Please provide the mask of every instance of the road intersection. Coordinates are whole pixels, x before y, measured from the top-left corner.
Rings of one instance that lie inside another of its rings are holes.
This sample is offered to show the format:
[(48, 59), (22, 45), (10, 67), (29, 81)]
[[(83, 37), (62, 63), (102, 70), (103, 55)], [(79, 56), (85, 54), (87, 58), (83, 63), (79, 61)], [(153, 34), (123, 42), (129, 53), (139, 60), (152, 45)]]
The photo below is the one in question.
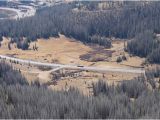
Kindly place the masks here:
[(145, 74), (145, 70), (143, 68), (139, 68), (123, 67), (113, 67), (109, 66), (105, 67), (101, 67), (85, 66), (69, 65), (59, 64), (51, 63), (47, 63), (41, 62), (30, 60), (25, 60), (17, 58), (7, 56), (3, 55), (0, 55), (0, 59), (13, 61), (18, 63), (31, 65), (38, 66), (52, 67), (53, 68), (53, 72), (54, 71), (61, 69), (68, 69), (83, 70), (88, 71), (103, 72), (114, 72), (129, 73), (141, 74)]

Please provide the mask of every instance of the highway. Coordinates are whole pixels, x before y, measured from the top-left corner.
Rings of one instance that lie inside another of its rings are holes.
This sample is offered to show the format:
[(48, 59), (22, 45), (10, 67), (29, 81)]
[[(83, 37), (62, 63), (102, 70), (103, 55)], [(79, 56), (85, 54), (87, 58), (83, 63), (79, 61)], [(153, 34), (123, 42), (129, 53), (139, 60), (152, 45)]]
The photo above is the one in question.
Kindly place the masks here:
[(145, 70), (141, 68), (137, 68), (125, 67), (113, 67), (109, 66), (105, 67), (98, 67), (84, 66), (68, 65), (61, 64), (47, 63), (35, 61), (29, 60), (25, 60), (17, 58), (7, 56), (3, 55), (0, 55), (0, 59), (9, 60), (17, 62), (23, 64), (33, 65), (36, 66), (40, 66), (53, 67), (53, 72), (55, 67), (56, 69), (60, 68), (59, 69), (65, 68), (66, 69), (70, 69), (83, 70), (88, 71), (103, 72), (115, 72), (130, 73), (141, 74), (145, 74)]
[[(22, 17), (22, 15), (20, 11), (20, 10), (12, 8), (6, 7), (0, 7), (1, 10), (7, 10), (11, 11), (16, 12), (16, 15), (9, 18), (10, 19), (17, 19), (18, 17)], [(9, 19), (7, 18), (0, 18), (3, 19)]]
[[(6, 7), (0, 7), (0, 9), (5, 10), (13, 11), (17, 13), (18, 14), (10, 18), (11, 19), (18, 19), (26, 17), (34, 16), (36, 12), (36, 9), (30, 6), (19, 5), (20, 8), (24, 8), (28, 11), (27, 12), (23, 12), (19, 9), (12, 8)], [(9, 18), (0, 18), (3, 19), (7, 19)]]
[[(22, 19), (22, 18), (34, 16), (36, 13), (37, 8), (33, 7), (35, 6), (26, 5), (28, 4), (24, 5), (18, 5), (18, 8), (4, 7), (0, 7), (1, 10), (7, 10), (11, 11), (16, 12), (16, 15), (8, 18), (0, 18), (0, 20), (7, 19)], [(49, 7), (60, 4), (61, 4), (65, 2), (59, 2), (61, 1), (57, 2), (56, 1), (52, 3), (51, 1), (51, 3), (47, 2), (46, 6), (43, 7)], [(26, 12), (23, 12), (23, 10), (26, 10)]]

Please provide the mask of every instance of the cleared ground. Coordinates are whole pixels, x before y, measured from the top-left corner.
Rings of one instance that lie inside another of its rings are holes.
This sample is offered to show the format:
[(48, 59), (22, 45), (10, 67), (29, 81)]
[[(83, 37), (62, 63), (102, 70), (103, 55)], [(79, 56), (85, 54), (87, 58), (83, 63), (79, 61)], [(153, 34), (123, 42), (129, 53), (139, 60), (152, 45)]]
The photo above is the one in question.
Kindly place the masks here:
[[(115, 38), (113, 41), (113, 46), (111, 49), (107, 49), (97, 46), (92, 46), (84, 45), (84, 44), (73, 39), (68, 38), (60, 34), (60, 38), (51, 38), (47, 40), (41, 39), (37, 40), (36, 42), (32, 42), (30, 45), (30, 49), (25, 51), (16, 48), (16, 45), (14, 44), (11, 45), (11, 50), (8, 49), (8, 44), (10, 40), (6, 38), (1, 42), (0, 53), (2, 55), (8, 55), (19, 58), (26, 59), (31, 59), (37, 61), (55, 63), (67, 64), (80, 65), (88, 66), (105, 67), (109, 66), (122, 67), (141, 67), (141, 65), (144, 61), (144, 59), (137, 57), (131, 57), (123, 50), (124, 46), (124, 44), (123, 40), (118, 40), (118, 42)], [(83, 93), (88, 94), (90, 93), (90, 87), (92, 86), (92, 82), (95, 82), (101, 79), (102, 79), (111, 84), (116, 84), (121, 81), (124, 80), (129, 80), (137, 76), (136, 74), (114, 73), (109, 72), (102, 74), (104, 73), (100, 73), (90, 72), (84, 71), (80, 72), (78, 76), (73, 75), (62, 78), (56, 82), (56, 85), (54, 82), (49, 72), (40, 70), (38, 68), (25, 66), (15, 65), (16, 68), (20, 69), (23, 75), (28, 78), (30, 82), (35, 80), (39, 80), (41, 84), (49, 83), (49, 87), (56, 90), (67, 89), (71, 86), (79, 88)], [(121, 56), (124, 55), (127, 57), (127, 60), (120, 63), (116, 62), (117, 57)], [(37, 48), (38, 46), (38, 51), (34, 51), (32, 47), (36, 44)], [(92, 62), (92, 60), (96, 60), (97, 61)], [(85, 59), (81, 58), (85, 56)], [(102, 58), (100, 59), (97, 60), (97, 58)], [(71, 70), (69, 70), (70, 74)]]
[(109, 72), (104, 74), (100, 73), (92, 72), (83, 71), (78, 74), (78, 76), (67, 77), (62, 79), (58, 81), (56, 85), (52, 84), (48, 87), (55, 90), (67, 90), (71, 87), (73, 87), (77, 88), (84, 94), (88, 95), (92, 94), (92, 84), (98, 82), (98, 80), (103, 80), (107, 83), (111, 85), (116, 84), (117, 84), (123, 80), (131, 80), (133, 78), (138, 76), (137, 74), (133, 74), (119, 73), (113, 73)]
[[(103, 80), (111, 85), (113, 84), (117, 84), (125, 80), (130, 80), (134, 78), (135, 77), (139, 77), (137, 76), (141, 74), (123, 73), (118, 73), (113, 72), (101, 73), (85, 71), (66, 69), (62, 69), (58, 71), (50, 73), (50, 70), (46, 71), (43, 71), (43, 70), (33, 66), (27, 67), (29, 66), (12, 63), (12, 66), (16, 69), (20, 69), (21, 73), (26, 77), (29, 83), (33, 82), (37, 79), (40, 83), (41, 84), (47, 85), (50, 89), (59, 90), (67, 90), (71, 87), (73, 87), (77, 88), (83, 93), (87, 95), (93, 94), (92, 93), (92, 83), (96, 82), (99, 80)], [(55, 76), (60, 76), (58, 75), (62, 76), (59, 78)]]
[[(14, 44), (11, 45), (11, 50), (8, 49), (8, 47), (9, 39), (5, 39), (1, 42), (0, 53), (2, 55), (10, 55), (18, 58), (35, 60), (37, 61), (54, 63), (69, 64), (79, 65), (92, 66), (102, 66), (104, 67), (109, 65), (110, 66), (132, 66), (139, 67), (144, 61), (144, 59), (137, 57), (130, 57), (123, 49), (124, 44), (123, 41), (113, 41), (113, 46), (111, 49), (107, 49), (97, 46), (89, 46), (85, 45), (82, 43), (72, 39), (66, 37), (62, 35), (61, 34), (60, 38), (51, 38), (47, 40), (42, 39), (38, 39), (38, 41), (36, 42), (32, 42), (30, 45), (30, 49), (24, 51), (16, 48), (16, 45)], [(89, 59), (102, 58), (106, 58), (96, 62), (92, 62), (87, 59), (82, 59), (81, 56), (86, 56), (90, 53)], [(127, 57), (127, 61), (122, 61), (124, 62), (118, 63), (116, 61), (117, 57), (124, 55)], [(36, 44), (37, 48), (38, 46), (38, 51), (34, 51), (32, 47)], [(111, 55), (109, 55), (112, 51), (112, 57), (108, 57)]]
[[(30, 50), (22, 51), (24, 50), (17, 49), (15, 44), (11, 45), (12, 50), (8, 50), (8, 44), (9, 40), (7, 39), (4, 40), (0, 49), (0, 54), (9, 55), (11, 55), (15, 57), (26, 59), (30, 59), (38, 61), (47, 62), (52, 62), (66, 64), (83, 64), (87, 65), (91, 63), (84, 61), (83, 61), (79, 59), (79, 56), (88, 52), (92, 50), (91, 48), (81, 43), (65, 37), (63, 36), (59, 37), (61, 38), (51, 38), (48, 40), (40, 39), (36, 42), (31, 43), (30, 46)], [(38, 45), (38, 51), (34, 51), (32, 46), (36, 44), (37, 47)]]

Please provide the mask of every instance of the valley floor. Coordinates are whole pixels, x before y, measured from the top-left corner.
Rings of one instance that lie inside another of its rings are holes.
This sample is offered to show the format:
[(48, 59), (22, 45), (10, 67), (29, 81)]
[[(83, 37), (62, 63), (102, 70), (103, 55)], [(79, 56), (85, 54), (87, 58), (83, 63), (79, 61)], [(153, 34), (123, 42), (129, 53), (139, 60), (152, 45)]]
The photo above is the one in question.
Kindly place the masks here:
[[(29, 50), (24, 51), (17, 48), (15, 44), (11, 44), (11, 50), (8, 49), (9, 38), (4, 38), (4, 39), (1, 43), (0, 54), (19, 58), (23, 59), (27, 59), (44, 62), (55, 63), (74, 65), (92, 66), (99, 67), (106, 67), (110, 66), (119, 67), (125, 68), (142, 67), (144, 60), (143, 58), (135, 57), (131, 57), (125, 52), (124, 51), (124, 44), (123, 40), (120, 40), (114, 39), (112, 43), (112, 48), (108, 49), (103, 48), (103, 47), (92, 45), (84, 45), (84, 44), (73, 39), (68, 38), (62, 35), (61, 34), (59, 38), (51, 38), (47, 40), (41, 39), (39, 39), (35, 42), (31, 42)], [(85, 71), (67, 70), (63, 70), (60, 72), (64, 72), (70, 75), (63, 77), (62, 77), (54, 83), (53, 76), (47, 71), (43, 71), (38, 68), (18, 65), (14, 65), (15, 69), (20, 69), (24, 76), (27, 77), (30, 82), (37, 79), (43, 84), (49, 84), (49, 87), (53, 89), (59, 90), (64, 89), (68, 89), (70, 86), (79, 88), (84, 93), (88, 94), (91, 93), (90, 88), (93, 82), (97, 82), (98, 80), (102, 79), (109, 83), (110, 84), (116, 84), (121, 81), (124, 80), (128, 80), (133, 79), (133, 78), (138, 76), (137, 74), (119, 73), (108, 72), (106, 73), (101, 73)], [(127, 60), (120, 63), (116, 63), (117, 57), (121, 56), (124, 55), (127, 57)], [(34, 45), (38, 46), (38, 50), (36, 51), (32, 50)], [(111, 51), (112, 55), (108, 55)], [(99, 58), (101, 58), (101, 61), (98, 61)], [(74, 73), (74, 76), (69, 74)], [(54, 72), (56, 73), (54, 74), (60, 74), (58, 73)]]

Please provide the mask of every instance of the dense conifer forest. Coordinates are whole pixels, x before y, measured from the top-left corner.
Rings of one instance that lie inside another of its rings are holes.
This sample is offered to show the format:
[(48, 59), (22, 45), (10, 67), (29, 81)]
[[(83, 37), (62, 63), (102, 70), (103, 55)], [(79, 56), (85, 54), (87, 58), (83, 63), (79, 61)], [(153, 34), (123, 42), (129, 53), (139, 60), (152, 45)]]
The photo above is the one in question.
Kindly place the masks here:
[(145, 31), (141, 33), (136, 35), (136, 36), (133, 40), (129, 41), (128, 40), (127, 49), (130, 54), (136, 55), (142, 57), (146, 57), (148, 62), (152, 63), (156, 63), (159, 64), (160, 62), (160, 52), (159, 54), (160, 48), (160, 41), (158, 37), (156, 37), (156, 34), (152, 32), (154, 31), (146, 30), (148, 31)]
[[(89, 95), (83, 95), (77, 88), (69, 88), (68, 90), (56, 91), (50, 89), (45, 85), (41, 84), (37, 81), (29, 83), (27, 79), (21, 74), (21, 71), (14, 68), (1, 60), (0, 65), (0, 118), (17, 119), (54, 119), (52, 118), (59, 119), (75, 119), (82, 118), (80, 119), (94, 118), (105, 119), (109, 118), (116, 119), (126, 119), (124, 118), (133, 119), (133, 118), (140, 119), (155, 118), (160, 119), (160, 67), (156, 67), (153, 69), (147, 69), (144, 76), (137, 77), (132, 80), (126, 80), (122, 81), (117, 85), (109, 85), (102, 80), (92, 84), (91, 89), (93, 90), (93, 94)], [(112, 46), (111, 37), (122, 38), (128, 39), (125, 50), (129, 53), (136, 56), (145, 57), (148, 62), (153, 63), (160, 63), (160, 38), (156, 35), (160, 33), (160, 2), (152, 2), (137, 4), (137, 2), (126, 2), (118, 8), (112, 6), (110, 9), (106, 8), (99, 10), (97, 2), (83, 2), (80, 4), (76, 2), (68, 4), (63, 4), (38, 10), (35, 16), (16, 20), (0, 20), (0, 41), (3, 41), (2, 37), (11, 37), (11, 40), (7, 47), (10, 48), (10, 44), (17, 43), (17, 47), (23, 50), (27, 50), (29, 46), (30, 42), (34, 41), (40, 38), (58, 37), (60, 33), (65, 35), (65, 36), (73, 38), (82, 42), (85, 44), (97, 44), (109, 48)], [(6, 4), (5, 2), (1, 2), (2, 6)]]
[[(90, 11), (86, 10), (80, 9), (77, 3), (65, 4), (55, 6), (48, 8), (40, 9), (35, 16), (18, 20), (9, 20), (5, 21), (1, 20), (0, 23), (0, 41), (2, 38), (2, 36), (10, 37), (12, 38), (12, 42), (16, 42), (18, 44), (18, 48), (20, 48), (24, 50), (28, 49), (28, 44), (32, 41), (36, 40), (37, 38), (41, 38), (58, 37), (59, 33), (66, 35), (67, 37), (71, 37), (81, 41), (84, 43), (92, 43), (101, 45), (107, 47), (111, 47), (111, 41), (110, 37), (124, 38), (131, 39), (135, 38), (135, 40), (129, 43), (128, 49), (130, 53), (143, 57), (147, 57), (150, 62), (155, 63), (160, 63), (156, 56), (153, 54), (160, 50), (156, 45), (156, 49), (152, 50), (153, 46), (149, 45), (143, 45), (145, 41), (148, 42), (152, 42), (152, 36), (146, 35), (150, 38), (145, 37), (144, 31), (151, 31), (155, 34), (160, 33), (160, 21), (159, 23), (160, 15), (160, 2), (156, 1), (155, 2), (151, 2), (143, 4), (138, 4), (135, 2), (124, 2), (124, 5), (117, 9), (115, 8), (107, 9), (100, 11), (95, 11), (91, 9), (95, 9), (97, 4), (93, 2), (89, 3), (88, 2), (84, 3)], [(140, 44), (136, 51), (132, 49), (136, 44), (139, 40), (141, 45)], [(145, 49), (140, 49), (140, 46), (145, 46)], [(23, 39), (24, 36), (27, 39)], [(74, 9), (79, 8), (80, 10)], [(137, 37), (140, 33), (141, 35)]]
[[(68, 91), (54, 91), (42, 85), (37, 84), (37, 82), (29, 85), (24, 77), (20, 73), (20, 71), (15, 70), (8, 65), (4, 63), (0, 63), (0, 108), (0, 118), (9, 118), (16, 119), (25, 118), (23, 119), (30, 118), (90, 118), (149, 118), (160, 118), (160, 112), (159, 108), (160, 102), (160, 93), (159, 88), (154, 87), (155, 85), (154, 77), (159, 76), (159, 70), (158, 66), (155, 70), (147, 71), (147, 76), (148, 80), (147, 81), (142, 77), (136, 78), (133, 80), (120, 83), (118, 86), (114, 85), (108, 85), (101, 80), (98, 82), (93, 84), (93, 96), (85, 96), (76, 89), (71, 87)], [(149, 89), (146, 83), (150, 83), (152, 85), (152, 89)]]

